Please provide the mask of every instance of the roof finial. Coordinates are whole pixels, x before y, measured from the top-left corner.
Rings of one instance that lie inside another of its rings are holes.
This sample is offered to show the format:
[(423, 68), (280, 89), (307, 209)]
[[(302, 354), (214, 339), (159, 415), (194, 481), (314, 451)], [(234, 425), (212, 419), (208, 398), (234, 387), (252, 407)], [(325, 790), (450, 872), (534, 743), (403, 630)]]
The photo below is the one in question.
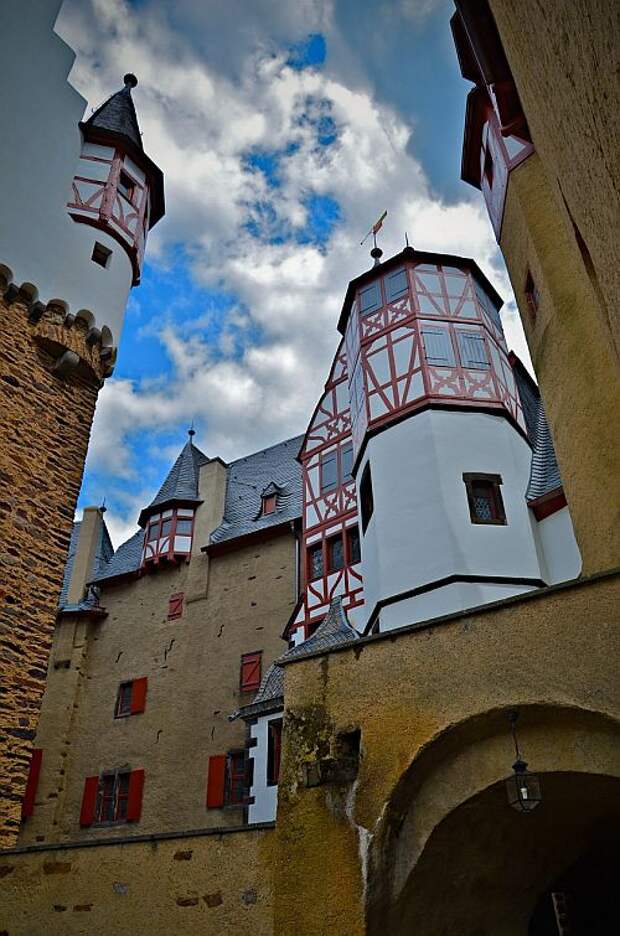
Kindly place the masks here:
[(409, 247), (408, 233), (409, 232), (405, 231), (405, 241), (406, 247)]
[(138, 79), (136, 77), (133, 73), (128, 73), (124, 75), (124, 86), (130, 90), (136, 87), (138, 83)]
[(383, 255), (383, 251), (377, 245), (376, 235), (380, 230), (387, 215), (387, 211), (386, 209), (378, 220), (367, 233), (360, 244), (360, 247), (372, 233), (374, 245), (370, 252), (371, 256), (374, 260), (374, 266), (379, 265), (381, 256)]
[(106, 498), (104, 497), (101, 505), (99, 509), (102, 514), (103, 514), (107, 511), (106, 502)]
[(196, 433), (194, 429), (194, 421), (193, 418), (189, 429), (188, 430), (188, 435), (190, 438), (190, 440), (194, 437)]

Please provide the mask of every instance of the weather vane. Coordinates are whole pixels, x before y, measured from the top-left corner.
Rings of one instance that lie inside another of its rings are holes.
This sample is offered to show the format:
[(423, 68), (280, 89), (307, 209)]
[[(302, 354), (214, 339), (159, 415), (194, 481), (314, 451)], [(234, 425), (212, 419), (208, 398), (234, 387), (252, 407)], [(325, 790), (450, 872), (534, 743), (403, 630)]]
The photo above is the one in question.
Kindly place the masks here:
[(375, 262), (375, 266), (379, 264), (383, 251), (377, 245), (377, 234), (381, 228), (388, 213), (386, 209), (380, 217), (371, 228), (360, 243), (360, 247), (364, 244), (370, 235), (372, 234), (373, 238), (373, 247), (370, 253)]

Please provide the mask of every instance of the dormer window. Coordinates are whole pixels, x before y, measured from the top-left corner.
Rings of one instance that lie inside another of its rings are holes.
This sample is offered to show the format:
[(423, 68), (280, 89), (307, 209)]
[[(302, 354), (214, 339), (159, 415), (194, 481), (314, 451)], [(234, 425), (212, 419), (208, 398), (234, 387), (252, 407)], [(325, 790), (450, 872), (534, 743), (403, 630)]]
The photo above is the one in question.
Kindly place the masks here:
[(263, 495), (262, 500), (262, 515), (265, 516), (275, 513), (277, 506), (277, 499), (276, 494), (269, 494), (267, 495)]
[(161, 559), (174, 560), (176, 556), (189, 558), (192, 546), (194, 518), (194, 510), (190, 508), (177, 508), (163, 511), (149, 517), (145, 532), (145, 541), (143, 553), (143, 565), (149, 563), (157, 563)]

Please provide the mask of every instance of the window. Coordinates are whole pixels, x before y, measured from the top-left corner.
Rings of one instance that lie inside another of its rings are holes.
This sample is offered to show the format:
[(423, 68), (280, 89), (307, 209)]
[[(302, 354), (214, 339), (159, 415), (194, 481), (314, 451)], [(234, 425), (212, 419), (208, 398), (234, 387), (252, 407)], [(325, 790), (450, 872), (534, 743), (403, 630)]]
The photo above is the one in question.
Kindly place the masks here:
[(194, 521), (194, 508), (179, 508), (169, 509), (151, 516), (148, 521), (145, 533), (145, 543), (143, 555), (143, 564), (151, 562), (157, 563), (161, 559), (175, 560), (175, 556), (185, 556), (188, 560), (191, 553)]
[(374, 311), (381, 307), (381, 296), (379, 283), (375, 282), (364, 288), (359, 291), (360, 314), (364, 315)]
[(362, 532), (365, 533), (369, 522), (372, 516), (374, 508), (374, 504), (370, 464), (368, 461), (361, 476), (360, 487), (360, 508), (362, 528)]
[(352, 475), (353, 459), (353, 447), (351, 443), (342, 448), (341, 453), (341, 479), (343, 483), (351, 479)]
[(114, 714), (115, 718), (124, 717), (141, 713), (145, 711), (147, 686), (147, 677), (141, 677), (141, 678), (121, 683), (118, 690)]
[(534, 281), (530, 270), (528, 268), (527, 272), (525, 286), (525, 294), (532, 320), (535, 321), (537, 316), (540, 302), (540, 293)]
[(387, 297), (387, 301), (390, 302), (395, 300), (407, 292), (408, 288), (407, 271), (403, 268), (392, 273), (387, 276), (385, 282)]
[(487, 355), (485, 338), (482, 334), (471, 331), (457, 331), (457, 335), (462, 366), (467, 368), (484, 369), (490, 369), (490, 363)]
[(33, 814), (43, 755), (43, 750), (35, 747), (32, 752), (28, 777), (21, 809), (21, 818), (25, 819)]
[(86, 778), (80, 816), (80, 826), (87, 827), (96, 824), (119, 822), (135, 822), (140, 820), (145, 773), (143, 769), (131, 770), (123, 768), (118, 770), (105, 771), (102, 775)]
[(268, 741), (267, 764), (267, 785), (273, 785), (277, 784), (279, 778), (281, 757), (281, 749), (282, 729), (283, 723), (282, 719), (274, 719), (268, 722)]
[(462, 475), (466, 486), (471, 522), (475, 524), (503, 525), (507, 524), (500, 488), (502, 481), (501, 476), (488, 474), (474, 474), (466, 473)]
[(118, 191), (128, 199), (133, 204), (134, 200), (135, 190), (136, 189), (134, 181), (132, 179), (125, 171), (121, 170), (118, 185)]
[(168, 608), (168, 620), (181, 618), (183, 611), (184, 593), (180, 593), (170, 596)]
[(262, 651), (258, 651), (253, 653), (244, 654), (241, 656), (240, 677), (240, 688), (243, 692), (259, 690), (261, 681), (261, 671)]
[(347, 528), (346, 534), (347, 538), (348, 557), (348, 564), (354, 564), (361, 561), (360, 542), (359, 530), (357, 526)]
[(490, 188), (492, 187), (494, 170), (492, 157), (488, 145), (485, 152), (484, 165), (484, 175)]
[(98, 242), (95, 242), (91, 257), (92, 261), (104, 268), (108, 268), (112, 252), (113, 251)]
[(342, 534), (330, 538), (327, 542), (327, 564), (328, 572), (333, 572), (341, 570), (344, 565), (344, 547)]
[(308, 577), (310, 581), (320, 578), (323, 574), (324, 568), (322, 543), (319, 542), (308, 548)]
[(334, 489), (338, 486), (338, 466), (337, 449), (320, 457), (320, 485), (321, 493)]
[(321, 493), (326, 493), (351, 480), (351, 473), (353, 465), (353, 447), (350, 443), (340, 448), (321, 455), (320, 460), (320, 487)]
[(277, 504), (277, 499), (275, 494), (272, 494), (263, 496), (262, 501), (262, 515), (269, 515), (275, 512)]
[(424, 326), (421, 331), (424, 347), (426, 361), (430, 364), (438, 366), (455, 366), (454, 352), (449, 333), (446, 329)]
[(236, 805), (243, 804), (245, 800), (246, 784), (246, 758), (245, 751), (232, 751), (227, 756), (227, 770), (225, 800), (227, 805)]

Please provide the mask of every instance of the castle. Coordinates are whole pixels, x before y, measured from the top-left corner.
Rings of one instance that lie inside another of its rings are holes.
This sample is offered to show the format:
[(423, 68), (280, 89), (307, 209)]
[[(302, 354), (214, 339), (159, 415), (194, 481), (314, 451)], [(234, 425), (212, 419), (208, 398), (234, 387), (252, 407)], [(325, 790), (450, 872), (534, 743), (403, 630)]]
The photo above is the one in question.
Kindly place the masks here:
[[(475, 84), (467, 99), (462, 178), (481, 189), (514, 286), (542, 393), (503, 339), (500, 298), (473, 259), (407, 248), (386, 260), (375, 246), (372, 265), (344, 288), (333, 362), (304, 434), (228, 463), (196, 446), (193, 429), (157, 494), (139, 513), (136, 533), (114, 551), (101, 508), (88, 508), (73, 526), (17, 847), (0, 855), (13, 933), (91, 931), (144, 932), (147, 900), (155, 932), (318, 934), (604, 934), (613, 926), (614, 858), (620, 838), (617, 679), (618, 439), (608, 417), (618, 402), (614, 276), (605, 219), (613, 200), (613, 181), (599, 165), (589, 186), (574, 178), (594, 161), (582, 130), (566, 163), (564, 136), (569, 113), (577, 129), (590, 119), (584, 103), (566, 95), (567, 83), (582, 86), (610, 36), (609, 12), (598, 8), (576, 55), (560, 54), (549, 37), (578, 23), (580, 10), (518, 9), (503, 0), (457, 0), (452, 27), (463, 76)], [(105, 145), (121, 119), (133, 127), (129, 81), (81, 127), (88, 145)], [(600, 148), (611, 155), (615, 115), (601, 105)], [(88, 195), (77, 187), (68, 209), (80, 225)], [(133, 283), (142, 248), (135, 241), (127, 255)], [(543, 79), (553, 89), (554, 113), (538, 92)], [(145, 161), (144, 174), (155, 192), (162, 181)]]

